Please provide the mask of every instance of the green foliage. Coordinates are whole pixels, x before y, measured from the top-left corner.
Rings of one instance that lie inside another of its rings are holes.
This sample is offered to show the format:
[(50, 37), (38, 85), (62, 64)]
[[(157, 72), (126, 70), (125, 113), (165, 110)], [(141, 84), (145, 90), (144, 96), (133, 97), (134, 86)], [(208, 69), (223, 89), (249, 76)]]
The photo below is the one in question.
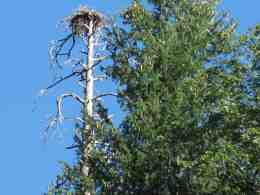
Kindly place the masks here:
[(259, 186), (259, 132), (260, 122), (258, 118), (259, 108), (259, 94), (252, 84), (252, 68), (259, 58), (258, 38), (259, 32), (258, 25), (252, 33), (241, 35), (236, 32), (236, 24), (228, 15), (217, 11), (217, 1), (195, 1), (151, 0), (152, 10), (146, 10), (139, 1), (133, 1), (132, 5), (122, 14), (124, 27), (113, 28), (108, 34), (109, 42), (109, 49), (114, 65), (106, 71), (119, 85), (120, 102), (122, 107), (128, 114), (121, 126), (118, 138), (117, 145), (112, 145), (114, 164), (106, 167), (116, 175), (109, 178), (109, 184), (103, 186), (104, 191), (109, 192), (105, 186), (109, 186), (110, 194), (171, 194), (182, 193), (205, 194), (239, 194), (243, 193), (254, 194)]
[[(217, 11), (218, 0), (149, 0), (150, 6), (146, 9), (139, 1), (134, 0), (129, 8), (122, 13), (123, 24), (109, 30), (107, 34), (108, 48), (113, 65), (104, 71), (118, 84), (119, 102), (126, 115), (119, 128), (115, 127), (109, 118), (107, 110), (98, 102), (94, 108), (101, 118), (98, 120), (90, 119), (91, 128), (95, 131), (95, 146), (89, 159), (91, 178), (82, 178), (78, 165), (74, 167), (64, 164), (63, 174), (57, 178), (57, 184), (53, 186), (48, 194), (72, 194), (81, 195), (85, 188), (89, 189), (94, 184), (99, 188), (101, 195), (133, 195), (215, 194), (219, 195), (232, 194), (256, 194), (260, 187), (260, 104), (259, 72), (260, 44), (260, 26), (258, 25), (247, 33), (242, 35), (236, 32), (236, 23), (224, 12)], [(79, 147), (77, 153), (79, 160), (83, 153), (83, 149)], [(74, 142), (80, 144), (81, 139), (76, 137)]]

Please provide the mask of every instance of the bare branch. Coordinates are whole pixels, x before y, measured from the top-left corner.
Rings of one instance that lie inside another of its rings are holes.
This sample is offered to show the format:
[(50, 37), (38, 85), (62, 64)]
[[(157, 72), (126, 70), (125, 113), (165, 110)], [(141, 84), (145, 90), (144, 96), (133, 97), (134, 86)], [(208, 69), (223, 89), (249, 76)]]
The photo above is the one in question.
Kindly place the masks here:
[(74, 145), (66, 147), (66, 149), (73, 149), (78, 148), (82, 145), (76, 144), (78, 145)]
[(96, 77), (95, 76), (94, 81), (102, 81), (108, 78), (109, 77), (105, 75), (101, 75)]
[(64, 99), (69, 97), (74, 99), (80, 103), (80, 104), (84, 105), (84, 100), (79, 96), (74, 93), (70, 92), (71, 93), (67, 93), (60, 95), (62, 96), (57, 97), (57, 104), (59, 107), (57, 108), (61, 108), (62, 104)]
[[(100, 61), (96, 63), (91, 66), (92, 67), (86, 68), (87, 67), (85, 64), (84, 68), (85, 67), (84, 71), (88, 72), (89, 70), (93, 70), (96, 66), (101, 65), (99, 64), (103, 61)], [(86, 79), (82, 79), (79, 81), (83, 81)]]
[(65, 117), (64, 120), (68, 120), (82, 123), (83, 124), (86, 122), (80, 117)]
[(68, 57), (70, 57), (73, 49), (75, 47), (76, 39), (75, 41), (75, 36), (72, 36), (72, 43), (68, 51)]
[(100, 65), (100, 63), (104, 61), (105, 58), (104, 58), (102, 59), (101, 59), (95, 62), (90, 68), (86, 69), (86, 71), (87, 71), (94, 68), (99, 65)]
[(93, 101), (95, 101), (99, 99), (100, 98), (107, 96), (112, 96), (116, 97), (120, 96), (116, 93), (110, 92), (106, 93), (105, 93), (95, 96), (93, 99)]
[(47, 127), (46, 127), (44, 132), (48, 132), (49, 129), (56, 128), (58, 123), (59, 123), (59, 121), (57, 117), (53, 116), (48, 118), (48, 123)]
[[(49, 129), (57, 127), (58, 124), (64, 122), (62, 121), (66, 119), (68, 120), (70, 118), (64, 118), (62, 111), (63, 101), (64, 99), (69, 97), (74, 99), (83, 105), (84, 105), (84, 100), (74, 93), (67, 93), (57, 97), (56, 101), (57, 109), (57, 111), (56, 116), (50, 117), (49, 120), (48, 124), (45, 131), (47, 132)], [(84, 123), (85, 122), (78, 118), (74, 118), (74, 120), (76, 120), (80, 121)]]
[[(58, 40), (54, 43), (52, 47), (50, 47), (50, 57), (52, 61), (56, 63), (56, 64), (60, 66), (59, 57), (62, 56), (66, 56), (67, 58), (71, 57), (72, 52), (74, 47), (75, 47), (76, 41), (76, 39), (73, 33), (70, 34), (65, 37), (65, 38)], [(71, 39), (72, 41), (72, 42), (69, 48), (66, 52), (62, 52), (65, 46)]]
[(46, 90), (50, 89), (56, 86), (62, 82), (74, 76), (77, 76), (82, 74), (83, 73), (83, 69), (82, 71), (75, 71), (70, 74), (66, 76), (61, 78), (52, 84), (47, 87)]
[[(82, 81), (78, 81), (77, 84), (84, 89), (86, 88), (85, 83), (83, 85)], [(83, 78), (83, 80), (84, 80), (84, 79)]]
[(92, 60), (96, 61), (102, 61), (109, 58), (107, 57), (109, 56), (100, 56), (102, 57), (97, 57)]
[(84, 51), (79, 51), (82, 53), (80, 54), (87, 55), (88, 55), (88, 52)]

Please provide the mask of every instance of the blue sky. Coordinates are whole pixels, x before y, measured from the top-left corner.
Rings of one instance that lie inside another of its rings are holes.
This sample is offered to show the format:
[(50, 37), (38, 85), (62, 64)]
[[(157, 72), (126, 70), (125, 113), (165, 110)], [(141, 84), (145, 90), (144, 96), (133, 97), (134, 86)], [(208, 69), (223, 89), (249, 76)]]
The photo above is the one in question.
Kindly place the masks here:
[[(34, 102), (40, 89), (48, 84), (51, 78), (48, 62), (48, 45), (49, 41), (58, 37), (58, 30), (56, 27), (57, 22), (65, 16), (69, 14), (81, 4), (85, 4), (91, 7), (114, 15), (118, 14), (119, 10), (127, 5), (130, 0), (88, 0), (82, 1), (76, 0), (58, 1), (51, 0), (37, 1), (33, 0), (13, 1), (2, 0), (0, 10), (0, 22), (1, 26), (0, 35), (0, 54), (1, 58), (0, 87), (0, 117), (1, 125), (0, 148), (1, 159), (0, 162), (0, 195), (33, 195), (40, 194), (45, 191), (48, 184), (55, 176), (58, 172), (59, 168), (58, 160), (71, 160), (72, 153), (64, 149), (64, 144), (69, 133), (66, 129), (63, 134), (65, 139), (50, 138), (46, 145), (41, 138), (41, 133), (46, 124), (45, 119), (46, 114), (53, 112), (53, 107), (54, 97), (51, 95), (38, 101), (36, 112), (31, 112), (35, 106)], [(224, 5), (240, 23), (239, 30), (243, 32), (249, 27), (254, 25), (260, 21), (260, 14), (259, 10), (260, 4), (260, 0), (225, 0)]]

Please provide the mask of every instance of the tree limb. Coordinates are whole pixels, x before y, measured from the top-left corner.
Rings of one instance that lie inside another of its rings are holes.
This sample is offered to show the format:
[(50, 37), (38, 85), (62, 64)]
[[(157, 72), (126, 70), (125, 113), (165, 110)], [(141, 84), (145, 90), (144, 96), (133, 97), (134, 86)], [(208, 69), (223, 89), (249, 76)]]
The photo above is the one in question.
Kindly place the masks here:
[[(59, 65), (60, 64), (59, 61), (59, 56), (65, 56), (70, 57), (73, 49), (75, 46), (76, 40), (72, 32), (71, 34), (70, 34), (64, 38), (57, 41), (57, 43), (51, 48), (50, 53), (51, 57), (55, 62), (55, 63)], [(72, 37), (72, 43), (67, 52), (62, 52), (63, 49), (66, 44)]]
[(100, 98), (107, 96), (111, 96), (118, 97), (119, 95), (117, 93), (110, 92), (106, 93), (100, 94), (94, 97), (93, 100), (94, 101), (98, 100)]
[(56, 81), (52, 84), (47, 87), (46, 90), (50, 89), (56, 86), (65, 80), (66, 80), (74, 76), (77, 76), (83, 73), (83, 71), (76, 71), (74, 72), (73, 72), (70, 74), (64, 77), (63, 77)]
[(100, 81), (104, 80), (108, 78), (108, 76), (104, 75), (99, 75), (101, 76), (96, 76), (94, 79), (94, 81)]
[(66, 147), (66, 149), (71, 149), (78, 148), (82, 145), (76, 144), (78, 145), (74, 145)]

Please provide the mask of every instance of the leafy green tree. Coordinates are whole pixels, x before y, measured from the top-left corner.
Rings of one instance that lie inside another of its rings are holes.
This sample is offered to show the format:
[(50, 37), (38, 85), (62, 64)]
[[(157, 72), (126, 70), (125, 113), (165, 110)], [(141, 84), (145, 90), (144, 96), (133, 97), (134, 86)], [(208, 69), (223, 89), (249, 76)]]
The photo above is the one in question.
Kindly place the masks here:
[(236, 32), (236, 22), (225, 12), (217, 11), (218, 0), (149, 0), (149, 5), (144, 6), (138, 0), (134, 0), (131, 6), (123, 12), (122, 17), (123, 22), (122, 26), (113, 27), (107, 34), (108, 46), (114, 65), (105, 70), (118, 84), (119, 100), (122, 108), (127, 114), (119, 129), (107, 135), (110, 160), (103, 159), (96, 169), (96, 174), (102, 194), (166, 195), (171, 194), (256, 194), (260, 186), (260, 122), (259, 91), (257, 73), (259, 66), (259, 26), (243, 36)]
[[(103, 70), (118, 83), (119, 102), (126, 116), (118, 129), (114, 126), (106, 110), (100, 102), (92, 102), (90, 115), (88, 93), (83, 91), (83, 98), (71, 93), (57, 99), (58, 112), (49, 125), (55, 125), (64, 119), (61, 108), (63, 98), (70, 97), (82, 103), (82, 116), (76, 119), (75, 144), (71, 148), (76, 148), (78, 163), (72, 166), (63, 162), (63, 171), (47, 194), (81, 195), (85, 194), (124, 195), (132, 194), (139, 195), (210, 194), (256, 194), (260, 186), (260, 107), (259, 68), (260, 48), (260, 29), (259, 25), (242, 35), (236, 32), (236, 22), (225, 12), (217, 11), (218, 0), (148, 0), (149, 5), (143, 6), (139, 0), (134, 0), (129, 8), (122, 13), (122, 25), (110, 27), (106, 32), (107, 49), (114, 65)], [(93, 56), (89, 54), (89, 39), (100, 26), (93, 27), (94, 33), (89, 33), (90, 20), (100, 17), (90, 10), (82, 10), (69, 18), (69, 36), (55, 43), (51, 49), (56, 66), (64, 57), (71, 58), (73, 50), (85, 56), (72, 66), (72, 74), (57, 80), (48, 89), (52, 88), (68, 78), (75, 77), (76, 81), (83, 82), (83, 90), (89, 85), (88, 73), (90, 69), (86, 66)], [(76, 50), (83, 45), (88, 52)], [(93, 117), (94, 111), (99, 118)], [(116, 95), (109, 92), (107, 95)]]

